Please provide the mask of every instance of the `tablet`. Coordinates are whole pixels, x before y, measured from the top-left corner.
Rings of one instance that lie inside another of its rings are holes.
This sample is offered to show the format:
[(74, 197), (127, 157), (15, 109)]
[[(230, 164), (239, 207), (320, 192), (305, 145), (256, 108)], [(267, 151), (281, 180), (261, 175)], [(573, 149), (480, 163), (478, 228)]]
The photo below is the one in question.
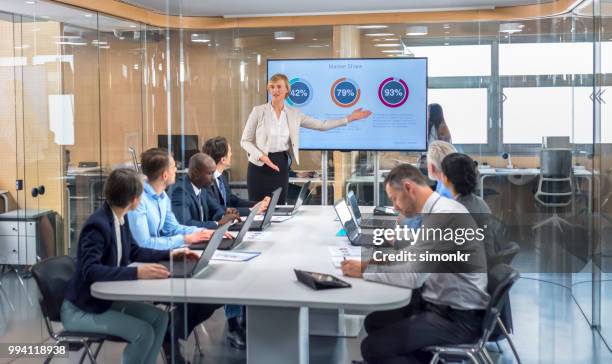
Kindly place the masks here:
[(350, 288), (351, 284), (336, 277), (332, 275), (321, 273), (312, 272), (294, 269), (294, 271), (298, 280), (299, 281), (316, 290), (328, 289), (337, 288)]

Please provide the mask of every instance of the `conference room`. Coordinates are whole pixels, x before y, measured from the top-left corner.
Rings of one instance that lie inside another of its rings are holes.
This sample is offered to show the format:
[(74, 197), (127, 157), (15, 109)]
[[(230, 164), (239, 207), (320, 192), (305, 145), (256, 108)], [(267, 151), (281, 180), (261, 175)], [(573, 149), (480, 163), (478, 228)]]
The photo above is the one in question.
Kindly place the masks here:
[[(0, 186), (0, 363), (131, 363), (464, 363), (612, 363), (612, 261), (612, 112), (608, 105), (612, 83), (612, 3), (608, 0), (467, 0), (395, 1), (191, 2), (176, 0), (4, 0), (0, 2), (0, 157), (3, 168)], [(454, 236), (453, 255), (431, 250), (417, 230), (430, 224), (458, 230), (485, 228), (486, 243), (464, 245)], [(426, 257), (424, 268), (413, 262), (415, 249)], [(442, 321), (418, 323), (427, 313)]]

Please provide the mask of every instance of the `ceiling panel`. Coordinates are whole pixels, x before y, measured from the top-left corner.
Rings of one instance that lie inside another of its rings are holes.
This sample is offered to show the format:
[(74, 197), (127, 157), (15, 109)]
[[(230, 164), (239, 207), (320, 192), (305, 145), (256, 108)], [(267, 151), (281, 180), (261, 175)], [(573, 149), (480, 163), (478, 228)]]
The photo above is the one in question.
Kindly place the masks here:
[(431, 0), (427, 1), (419, 0), (361, 0), (357, 1), (351, 0), (292, 0), (288, 1), (270, 0), (260, 0), (256, 1), (250, 0), (199, 1), (193, 0), (189, 1), (183, 0), (121, 0), (124, 2), (165, 14), (189, 16), (223, 16), (227, 17), (289, 15), (298, 15), (371, 12), (391, 12), (404, 11), (490, 8), (502, 6), (512, 6), (529, 4), (546, 3), (551, 1), (525, 0)]

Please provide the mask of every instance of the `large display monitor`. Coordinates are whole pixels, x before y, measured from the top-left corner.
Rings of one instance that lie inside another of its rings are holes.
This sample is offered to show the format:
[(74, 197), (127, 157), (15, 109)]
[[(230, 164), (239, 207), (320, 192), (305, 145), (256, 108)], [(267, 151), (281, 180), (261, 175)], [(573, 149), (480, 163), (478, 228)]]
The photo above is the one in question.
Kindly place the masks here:
[(291, 90), (286, 102), (289, 106), (298, 108), (307, 115), (322, 120), (341, 118), (358, 108), (370, 109), (373, 113), (369, 118), (353, 122), (347, 126), (337, 128), (324, 132), (302, 128), (300, 132), (300, 149), (311, 150), (425, 151), (427, 147), (427, 123), (426, 119), (427, 97), (427, 58), (397, 58), (388, 59), (269, 59), (267, 65), (267, 79), (277, 73), (286, 74), (290, 81)]

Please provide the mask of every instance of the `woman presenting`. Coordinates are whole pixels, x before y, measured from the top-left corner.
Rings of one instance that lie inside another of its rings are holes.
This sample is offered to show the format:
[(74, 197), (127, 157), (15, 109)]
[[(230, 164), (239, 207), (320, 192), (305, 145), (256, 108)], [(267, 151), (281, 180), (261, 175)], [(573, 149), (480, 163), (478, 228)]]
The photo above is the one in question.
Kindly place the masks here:
[(353, 121), (363, 119), (371, 115), (372, 111), (357, 109), (343, 119), (323, 121), (307, 116), (298, 109), (285, 105), (285, 99), (289, 96), (290, 86), (288, 78), (283, 74), (275, 74), (270, 79), (267, 87), (271, 97), (271, 102), (254, 107), (248, 118), (241, 140), (241, 147), (247, 151), (249, 163), (247, 173), (247, 185), (250, 200), (258, 201), (271, 194), (278, 187), (283, 187), (278, 203), (285, 204), (288, 186), (290, 158), (299, 164), (299, 128), (304, 127), (323, 131), (346, 125)]

